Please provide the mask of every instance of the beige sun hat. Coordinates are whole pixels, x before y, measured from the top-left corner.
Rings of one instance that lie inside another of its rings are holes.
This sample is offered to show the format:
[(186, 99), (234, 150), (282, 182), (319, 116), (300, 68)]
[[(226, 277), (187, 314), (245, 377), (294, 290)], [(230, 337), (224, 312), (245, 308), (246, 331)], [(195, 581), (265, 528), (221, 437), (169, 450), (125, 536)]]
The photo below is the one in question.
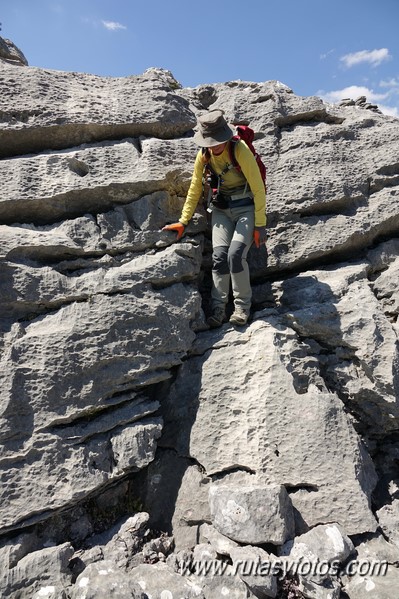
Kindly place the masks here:
[(195, 134), (193, 138), (196, 144), (202, 147), (212, 147), (220, 144), (226, 142), (233, 137), (235, 133), (227, 123), (223, 115), (223, 111), (218, 109), (210, 111), (205, 114), (198, 117), (197, 122), (198, 131)]

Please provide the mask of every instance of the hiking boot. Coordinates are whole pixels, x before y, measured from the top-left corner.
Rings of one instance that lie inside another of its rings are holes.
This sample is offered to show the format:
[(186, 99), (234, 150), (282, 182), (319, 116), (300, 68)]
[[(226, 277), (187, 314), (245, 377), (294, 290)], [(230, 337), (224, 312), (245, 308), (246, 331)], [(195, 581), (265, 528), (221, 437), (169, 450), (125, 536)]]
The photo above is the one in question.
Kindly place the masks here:
[(220, 327), (223, 323), (225, 320), (225, 309), (222, 307), (217, 307), (212, 311), (212, 315), (207, 319), (207, 324), (212, 328)]
[(247, 309), (240, 307), (236, 307), (234, 312), (231, 316), (229, 320), (230, 323), (234, 325), (241, 326), (245, 325), (247, 323), (249, 316), (249, 309)]

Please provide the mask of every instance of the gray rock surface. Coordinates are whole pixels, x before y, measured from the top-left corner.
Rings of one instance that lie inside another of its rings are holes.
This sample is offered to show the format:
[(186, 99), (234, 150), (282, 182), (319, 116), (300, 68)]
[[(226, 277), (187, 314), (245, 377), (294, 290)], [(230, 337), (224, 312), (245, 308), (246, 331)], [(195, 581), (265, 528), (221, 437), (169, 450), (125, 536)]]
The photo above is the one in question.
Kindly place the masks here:
[(379, 524), (385, 536), (389, 538), (391, 542), (399, 548), (399, 499), (394, 499), (391, 504), (384, 505), (377, 513)]
[(395, 595), (399, 582), (399, 569), (393, 566), (389, 566), (386, 572), (382, 575), (365, 575), (355, 574), (354, 576), (344, 580), (344, 590), (350, 599), (392, 599)]
[(291, 501), (284, 486), (280, 485), (265, 485), (239, 486), (217, 484), (210, 486), (209, 495), (209, 501), (212, 520), (213, 524), (217, 530), (226, 536), (239, 543), (259, 545), (270, 543), (276, 545), (281, 545), (286, 541), (294, 536), (294, 519)]
[(74, 551), (70, 543), (66, 543), (56, 547), (51, 547), (33, 552), (23, 557), (12, 568), (8, 569), (8, 564), (3, 562), (0, 566), (0, 597), (18, 597), (18, 599), (29, 599), (43, 596), (49, 599), (66, 599), (66, 589), (72, 585), (72, 577), (68, 567), (69, 563)]
[(268, 574), (266, 569), (268, 564), (272, 562), (271, 556), (265, 551), (259, 547), (245, 546), (232, 548), (231, 555), (234, 570), (257, 597), (275, 597), (277, 593), (277, 577), (272, 572)]
[(225, 555), (230, 556), (233, 550), (239, 546), (236, 542), (222, 534), (211, 525), (205, 523), (201, 527), (201, 532), (202, 536), (206, 539), (217, 553), (221, 555)]
[(248, 588), (246, 584), (237, 576), (215, 576), (210, 578), (208, 576), (203, 582), (203, 591), (205, 599), (218, 599), (221, 597), (228, 599), (246, 599), (257, 597)]
[(127, 574), (112, 562), (108, 561), (103, 561), (90, 564), (78, 577), (72, 591), (71, 599), (108, 599), (111, 597), (117, 599), (146, 599), (147, 595), (144, 593), (139, 585), (134, 583)]
[[(143, 596), (143, 585), (161, 599), (163, 590), (209, 599), (251, 597), (253, 593), (227, 562), (244, 549), (216, 531), (216, 513), (208, 508), (208, 488), (285, 488), (294, 509), (296, 544), (303, 534), (314, 535), (335, 523), (349, 536), (355, 535), (358, 559), (386, 555), (390, 565), (386, 576), (346, 576), (344, 589), (350, 599), (390, 597), (397, 586), (395, 505), (399, 498), (398, 455), (398, 371), (399, 175), (398, 160), (399, 120), (379, 113), (364, 97), (335, 107), (316, 97), (302, 98), (277, 80), (260, 83), (237, 81), (183, 89), (168, 70), (152, 68), (141, 75), (113, 78), (32, 68), (11, 41), (0, 38), (0, 177), (3, 183), (0, 201), (0, 522), (3, 593), (20, 597), (77, 597)], [(269, 240), (266, 249), (249, 251), (255, 310), (248, 326), (237, 331), (227, 324), (217, 331), (206, 331), (204, 312), (209, 304), (210, 244), (206, 215), (200, 205), (181, 242), (161, 228), (179, 217), (197, 149), (191, 137), (197, 114), (210, 107), (222, 107), (229, 122), (249, 123), (256, 132), (256, 147), (267, 165)], [(226, 571), (205, 577), (179, 574), (174, 568), (179, 551), (189, 549), (198, 557), (206, 549)], [(335, 599), (341, 590), (337, 579), (300, 578), (302, 594), (312, 599)], [(390, 541), (382, 547), (369, 538), (379, 524)], [(279, 545), (286, 533), (276, 537), (255, 511), (266, 538)], [(123, 496), (125, 526), (109, 529), (122, 515), (115, 501)], [(255, 593), (278, 593), (271, 578), (268, 589), (251, 580)], [(312, 554), (321, 560), (330, 545), (319, 543)], [(146, 511), (149, 519), (135, 523), (128, 516)], [(159, 533), (173, 533), (177, 552), (167, 557), (172, 537)], [(252, 558), (261, 548), (245, 548)], [(372, 492), (378, 520), (372, 510)]]
[(244, 330), (237, 331), (225, 325), (218, 332), (200, 333), (193, 347), (194, 356), (183, 364), (164, 407), (165, 431), (160, 443), (175, 447), (181, 455), (191, 455), (204, 466), (209, 476), (237, 469), (252, 472), (248, 477), (251, 483), (282, 484), (288, 489), (295, 509), (297, 532), (303, 532), (318, 523), (336, 521), (350, 534), (376, 530), (377, 523), (370, 509), (370, 495), (376, 481), (376, 476), (371, 462), (337, 396), (327, 390), (316, 361), (291, 328), (285, 327), (280, 317), (272, 315), (258, 318)]
[[(23, 156), (0, 162), (0, 174), (5, 183), (5, 192), (0, 203), (0, 219), (2, 223), (28, 222), (43, 223), (53, 223), (58, 219), (73, 215), (77, 216), (92, 212), (104, 212), (106, 208), (129, 203), (134, 199), (139, 199), (148, 194), (165, 190), (175, 193), (183, 189), (181, 181), (182, 177), (187, 177), (187, 165), (193, 161), (194, 156), (192, 142), (185, 140), (180, 143), (176, 140), (162, 140), (130, 138), (120, 141), (100, 142), (96, 144), (87, 144), (60, 152), (50, 151), (27, 157)], [(160, 161), (159, 156), (165, 157)]]
[(399, 548), (391, 542), (388, 542), (382, 534), (379, 532), (370, 537), (360, 541), (360, 543), (356, 545), (356, 550), (359, 561), (368, 559), (376, 561), (380, 560), (392, 564), (399, 563)]
[[(147, 136), (163, 138), (179, 137), (190, 130), (195, 124), (195, 119), (185, 100), (175, 93), (175, 83), (164, 70), (150, 70), (142, 75), (122, 78), (100, 77), (82, 73), (70, 73), (29, 67), (20, 69), (5, 63), (0, 63), (0, 109), (4, 115), (0, 131), (1, 157), (23, 154), (44, 150), (59, 149), (106, 139)], [(12, 78), (13, 86), (7, 85)]]
[(352, 542), (342, 529), (335, 524), (318, 525), (308, 532), (296, 537), (294, 541), (287, 542), (281, 549), (281, 555), (288, 556), (293, 560), (298, 560), (302, 556), (309, 561), (314, 561), (318, 558), (322, 561), (330, 563), (336, 561), (342, 564), (354, 551), (354, 547)]
[(337, 576), (342, 565), (354, 552), (353, 543), (341, 528), (335, 524), (316, 526), (308, 532), (296, 537), (294, 541), (287, 542), (281, 549), (281, 555), (286, 557), (286, 566), (292, 573), (297, 575), (299, 583), (299, 589), (306, 599), (339, 599), (341, 589)]
[(23, 53), (11, 40), (0, 37), (0, 64), (4, 61), (11, 64), (19, 66), (28, 66), (28, 63)]
[(182, 576), (172, 571), (166, 564), (159, 563), (154, 565), (143, 564), (130, 571), (129, 576), (129, 580), (133, 582), (141, 588), (146, 594), (154, 599), (164, 599), (176, 596), (178, 597), (182, 596), (188, 599), (206, 599), (196, 577)]

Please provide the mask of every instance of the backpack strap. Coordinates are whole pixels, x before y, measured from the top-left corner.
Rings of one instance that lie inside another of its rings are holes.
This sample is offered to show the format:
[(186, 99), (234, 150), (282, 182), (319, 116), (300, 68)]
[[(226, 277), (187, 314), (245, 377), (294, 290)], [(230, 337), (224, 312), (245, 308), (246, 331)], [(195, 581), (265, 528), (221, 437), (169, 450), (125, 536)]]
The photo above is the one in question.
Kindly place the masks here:
[(230, 139), (229, 146), (229, 155), (232, 166), (238, 170), (240, 172), (241, 172), (241, 168), (237, 159), (235, 155), (235, 151), (236, 145), (239, 140), (239, 136), (234, 136)]
[[(235, 135), (230, 141), (229, 146), (229, 155), (231, 163), (232, 164), (228, 167), (230, 168), (234, 168), (239, 172), (241, 173), (242, 171), (241, 167), (235, 155), (236, 147), (241, 138), (240, 139), (239, 135)], [(248, 186), (248, 181), (246, 180), (244, 193), (246, 193)]]

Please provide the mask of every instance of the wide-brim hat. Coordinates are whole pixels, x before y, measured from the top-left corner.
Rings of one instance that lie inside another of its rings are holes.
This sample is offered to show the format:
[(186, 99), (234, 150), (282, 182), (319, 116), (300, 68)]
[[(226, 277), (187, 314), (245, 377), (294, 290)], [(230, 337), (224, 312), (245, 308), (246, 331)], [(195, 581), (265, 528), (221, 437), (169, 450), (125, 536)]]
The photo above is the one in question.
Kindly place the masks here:
[(196, 144), (202, 147), (212, 147), (228, 141), (233, 137), (235, 133), (225, 120), (223, 110), (213, 110), (197, 118), (197, 125), (198, 129), (193, 138)]

